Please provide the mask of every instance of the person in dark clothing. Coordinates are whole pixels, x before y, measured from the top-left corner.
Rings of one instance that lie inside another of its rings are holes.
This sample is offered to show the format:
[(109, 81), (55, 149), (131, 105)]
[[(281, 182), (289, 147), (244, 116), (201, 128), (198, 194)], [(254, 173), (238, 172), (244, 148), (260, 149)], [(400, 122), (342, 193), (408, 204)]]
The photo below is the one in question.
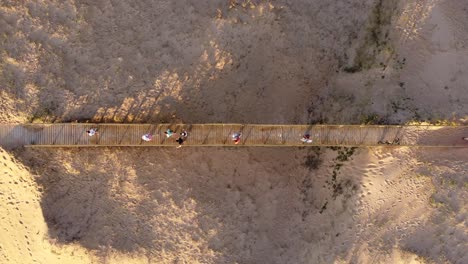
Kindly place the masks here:
[(305, 143), (312, 143), (313, 141), (314, 140), (310, 139), (310, 134), (306, 133), (306, 135), (305, 133), (301, 139), (302, 142)]
[(182, 145), (184, 141), (185, 140), (181, 137), (180, 137), (175, 141), (179, 143), (179, 146), (177, 148), (183, 147), (182, 146)]

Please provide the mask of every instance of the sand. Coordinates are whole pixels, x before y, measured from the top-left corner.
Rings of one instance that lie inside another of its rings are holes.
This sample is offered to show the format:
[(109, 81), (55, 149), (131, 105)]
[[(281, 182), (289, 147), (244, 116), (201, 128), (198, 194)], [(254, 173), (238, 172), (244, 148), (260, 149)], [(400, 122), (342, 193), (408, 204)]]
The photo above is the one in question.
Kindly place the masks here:
[[(67, 0), (16, 1), (2, 0), (0, 6), (0, 123), (92, 121), (98, 122), (271, 123), (372, 123), (401, 124), (411, 122), (468, 123), (468, 95), (466, 87), (468, 73), (467, 0), (353, 1), (157, 1)], [(467, 207), (468, 149), (416, 149), (383, 147), (350, 149), (276, 148), (88, 149), (20, 149), (10, 152), (1, 151), (1, 235), (0, 263), (468, 263), (468, 241), (466, 225)]]
[(0, 157), (1, 161), (0, 172), (1, 173), (0, 196), (2, 206), (0, 208), (2, 219), (0, 237), (1, 242), (0, 247), (0, 263), (91, 263), (92, 260), (84, 249), (80, 246), (57, 244), (48, 234), (48, 228), (42, 212), (40, 187), (34, 182), (34, 176), (17, 160), (4, 150), (0, 149)]
[[(414, 261), (418, 263), (462, 263), (466, 261), (466, 187), (468, 167), (466, 163), (466, 150), (444, 150), (415, 151), (407, 149), (356, 149), (347, 161), (337, 161), (338, 151), (329, 150), (252, 148), (248, 150), (228, 149), (199, 149), (189, 150), (126, 149), (86, 150), (30, 150), (24, 153), (25, 163), (41, 176), (37, 183), (44, 188), (41, 204), (51, 238), (62, 244), (78, 244), (93, 252), (100, 252), (106, 246), (106, 260), (119, 253), (144, 255), (151, 263), (182, 261), (193, 263), (394, 263)], [(316, 170), (311, 161), (305, 165), (307, 160), (320, 160)]]

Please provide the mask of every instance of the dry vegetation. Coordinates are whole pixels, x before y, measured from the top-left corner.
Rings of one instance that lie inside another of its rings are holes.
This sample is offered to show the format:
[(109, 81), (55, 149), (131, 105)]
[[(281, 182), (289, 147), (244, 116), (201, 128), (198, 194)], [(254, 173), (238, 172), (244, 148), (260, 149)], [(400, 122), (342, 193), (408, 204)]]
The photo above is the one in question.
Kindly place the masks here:
[[(188, 1), (139, 2), (100, 0), (96, 1), (3, 1), (1, 10), (2, 34), (1, 48), (3, 61), (1, 78), (6, 97), (16, 102), (10, 106), (17, 115), (16, 120), (41, 119), (48, 121), (90, 120), (112, 122), (174, 121), (195, 122), (253, 122), (276, 123), (307, 122), (307, 108), (311, 95), (323, 85), (324, 80), (334, 73), (348, 43), (366, 21), (366, 10), (372, 6), (372, 2), (357, 4), (344, 2), (342, 6), (304, 1), (297, 2), (293, 5), (280, 1), (199, 1), (195, 4)], [(350, 19), (349, 11), (361, 15)]]

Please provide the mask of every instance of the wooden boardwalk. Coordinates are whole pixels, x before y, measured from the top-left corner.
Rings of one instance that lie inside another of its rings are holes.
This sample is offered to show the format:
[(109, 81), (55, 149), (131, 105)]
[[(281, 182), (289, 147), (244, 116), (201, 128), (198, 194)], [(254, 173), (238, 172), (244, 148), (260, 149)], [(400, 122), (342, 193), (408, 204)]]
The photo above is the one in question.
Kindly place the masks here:
[[(430, 147), (468, 147), (468, 142), (463, 140), (462, 137), (468, 136), (468, 126), (384, 126), (362, 125), (279, 125), (225, 124), (195, 124), (191, 125), (179, 124), (100, 124), (78, 123), (67, 123), (63, 124), (0, 124), (0, 146), (7, 148), (13, 148), (23, 146), (52, 147), (145, 146), (176, 146), (178, 134), (185, 129), (189, 135), (183, 146), (357, 146), (407, 146)], [(240, 144), (235, 145), (231, 137), (234, 132), (242, 132)], [(91, 137), (87, 135), (86, 130), (94, 127), (98, 128), (99, 134)], [(152, 141), (148, 142), (142, 141), (141, 136), (146, 133), (154, 134)], [(310, 134), (313, 143), (300, 142), (305, 133)], [(170, 138), (166, 138), (164, 131), (169, 128), (177, 133)], [(399, 144), (382, 144), (382, 142), (394, 142), (399, 140)]]

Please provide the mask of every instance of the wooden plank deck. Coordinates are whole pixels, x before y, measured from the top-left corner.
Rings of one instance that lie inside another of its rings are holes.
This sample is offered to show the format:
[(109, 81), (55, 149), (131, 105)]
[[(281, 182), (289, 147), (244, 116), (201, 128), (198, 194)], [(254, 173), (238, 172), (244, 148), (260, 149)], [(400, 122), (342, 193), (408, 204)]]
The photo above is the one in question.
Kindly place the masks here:
[[(176, 146), (178, 135), (182, 130), (187, 130), (189, 135), (183, 146), (357, 146), (407, 146), (430, 147), (468, 147), (468, 142), (461, 138), (468, 136), (468, 126), (383, 126), (361, 125), (265, 125), (243, 124), (102, 124), (76, 123), (67, 123), (65, 124), (0, 124), (0, 146), (7, 148), (13, 148), (23, 146), (50, 147), (144, 146)], [(234, 132), (242, 132), (240, 144), (235, 145), (231, 137)], [(85, 131), (91, 128), (98, 128), (99, 134), (91, 137), (87, 135)], [(153, 133), (153, 140), (149, 142), (142, 141), (141, 136), (146, 133)], [(305, 133), (310, 134), (313, 143), (304, 143), (300, 140)], [(171, 138), (167, 138), (163, 132), (169, 128), (176, 132)], [(399, 138), (399, 144), (382, 144), (378, 142), (393, 142)]]

